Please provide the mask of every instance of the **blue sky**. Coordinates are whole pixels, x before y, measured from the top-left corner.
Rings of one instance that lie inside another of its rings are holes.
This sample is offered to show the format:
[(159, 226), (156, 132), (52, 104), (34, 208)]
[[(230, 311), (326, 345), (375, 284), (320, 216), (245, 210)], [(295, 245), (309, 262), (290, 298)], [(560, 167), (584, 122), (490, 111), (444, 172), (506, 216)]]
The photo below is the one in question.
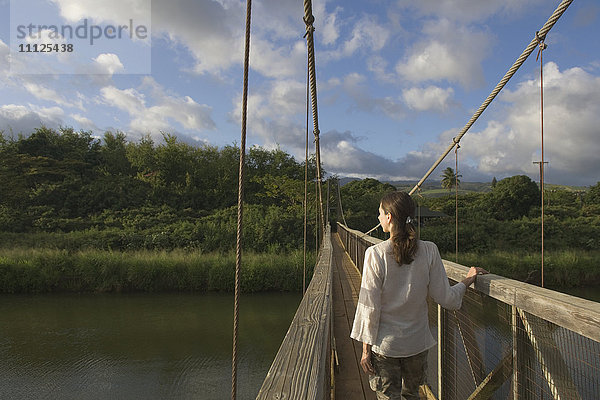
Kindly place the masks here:
[[(164, 131), (190, 144), (223, 146), (240, 142), (240, 122), (245, 1), (229, 0), (0, 0), (0, 128), (6, 135), (30, 132), (41, 124), (55, 128), (63, 126), (92, 131), (101, 138), (105, 131), (123, 131), (132, 142), (147, 134), (160, 143)], [(447, 147), (559, 4), (559, 0), (471, 0), (313, 1), (322, 158), (326, 171), (342, 176), (371, 177), (382, 179), (419, 179)], [(544, 129), (546, 182), (576, 185), (594, 185), (600, 178), (600, 5), (597, 0), (575, 0), (545, 39), (549, 47), (544, 52)], [(253, 1), (249, 95), (248, 144), (282, 148), (300, 160), (304, 158), (306, 61), (302, 0)], [(461, 141), (459, 172), (465, 181), (486, 181), (524, 173), (539, 181), (540, 135), (539, 65), (535, 51)], [(15, 37), (18, 17), (35, 25), (80, 26), (84, 20), (99, 27), (116, 26), (132, 21), (149, 29), (149, 38), (98, 39), (93, 45), (64, 38), (42, 39), (55, 44), (76, 43), (72, 53), (18, 54), (17, 45), (29, 43)], [(453, 153), (430, 179), (438, 179), (444, 166), (455, 166)]]

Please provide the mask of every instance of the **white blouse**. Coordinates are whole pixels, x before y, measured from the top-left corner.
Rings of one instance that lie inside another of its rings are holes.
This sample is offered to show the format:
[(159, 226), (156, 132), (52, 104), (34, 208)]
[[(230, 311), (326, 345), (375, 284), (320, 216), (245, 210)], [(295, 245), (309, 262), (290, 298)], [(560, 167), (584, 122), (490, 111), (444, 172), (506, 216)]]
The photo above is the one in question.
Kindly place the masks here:
[(406, 357), (414, 355), (433, 347), (436, 343), (429, 329), (428, 317), (427, 294), (437, 303), (448, 309), (460, 309), (466, 288), (463, 283), (450, 286), (437, 246), (433, 242), (419, 241), (415, 258), (412, 263), (400, 266), (394, 259), (392, 240), (387, 240), (366, 249), (361, 287), (351, 335), (352, 339), (372, 345), (372, 350), (378, 354), (391, 357)]

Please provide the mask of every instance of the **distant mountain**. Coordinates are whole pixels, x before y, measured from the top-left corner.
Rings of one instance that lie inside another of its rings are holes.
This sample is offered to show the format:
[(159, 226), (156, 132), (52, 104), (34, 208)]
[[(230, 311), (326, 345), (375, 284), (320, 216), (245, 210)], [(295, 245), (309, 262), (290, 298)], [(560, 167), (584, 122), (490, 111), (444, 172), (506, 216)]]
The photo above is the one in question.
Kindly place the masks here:
[[(472, 193), (483, 193), (490, 192), (492, 189), (491, 182), (468, 182), (460, 181), (459, 194)], [(437, 180), (426, 180), (421, 187), (421, 192), (423, 196), (436, 197), (446, 195), (448, 195), (448, 190), (442, 188), (441, 181)], [(383, 183), (388, 183), (394, 186), (399, 190), (409, 192), (418, 182), (417, 180), (411, 181), (388, 181), (384, 180)], [(555, 184), (545, 183), (545, 190), (561, 189), (566, 190), (579, 192), (580, 191), (586, 191), (589, 187), (559, 185)], [(359, 178), (343, 177), (339, 178), (341, 186), (353, 181), (360, 180)]]
[[(491, 182), (460, 182), (459, 192), (487, 192), (491, 191)], [(422, 195), (439, 195), (436, 193), (447, 194), (447, 190), (442, 188), (441, 181), (431, 180), (427, 180), (421, 185)], [(384, 180), (383, 183), (388, 183), (394, 186), (399, 190), (406, 191), (410, 191), (418, 182), (417, 180), (411, 181), (406, 180), (402, 181), (388, 181)], [(353, 181), (360, 180), (359, 178), (341, 177), (339, 179), (341, 186)], [(429, 194), (426, 192), (432, 192)]]

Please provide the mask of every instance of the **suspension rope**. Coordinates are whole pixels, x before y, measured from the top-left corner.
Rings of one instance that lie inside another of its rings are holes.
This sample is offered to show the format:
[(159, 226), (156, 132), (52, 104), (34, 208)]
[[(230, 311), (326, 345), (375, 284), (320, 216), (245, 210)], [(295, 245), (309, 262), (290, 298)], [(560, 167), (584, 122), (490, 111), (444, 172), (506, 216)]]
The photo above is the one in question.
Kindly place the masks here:
[(423, 201), (423, 197), (420, 186), (418, 189), (419, 202), (418, 200), (417, 205), (418, 205), (417, 210), (417, 220), (418, 224), (417, 229), (417, 238), (420, 239), (420, 235), (421, 217), (421, 202)]
[(304, 295), (306, 287), (306, 276), (307, 254), (307, 239), (308, 209), (308, 166), (309, 158), (308, 160), (309, 152), (309, 110), (310, 106), (309, 89), (309, 73), (307, 68), (306, 93), (306, 123), (305, 146), (305, 161), (304, 194), (304, 236), (303, 243), (304, 247), (303, 254), (303, 283), (302, 290)]
[[(450, 152), (458, 141), (465, 135), (468, 130), (502, 89), (538, 45), (537, 35), (530, 43), (489, 95), (465, 126), (456, 137), (455, 140), (438, 159), (409, 193), (412, 195), (423, 183)], [(563, 0), (548, 20), (539, 31), (539, 37), (545, 37), (546, 35), (566, 10), (573, 0)]]
[(339, 180), (338, 178), (337, 185), (338, 199), (339, 203), (339, 207), (341, 215), (343, 221), (345, 226), (348, 227), (347, 222), (346, 222), (342, 206), (341, 195)]
[(458, 149), (461, 147), (457, 141), (455, 149), (455, 175), (454, 179), (455, 179), (454, 183), (455, 187), (455, 262), (458, 263), (458, 251), (459, 247), (458, 242), (459, 244), (458, 231), (458, 175), (459, 177), (458, 170)]
[(242, 117), (239, 169), (238, 192), (237, 236), (236, 239), (236, 255), (235, 278), (234, 301), (233, 340), (232, 369), (232, 387), (231, 392), (232, 400), (235, 400), (237, 395), (237, 368), (238, 360), (237, 347), (239, 316), (239, 298), (240, 286), (241, 264), (241, 252), (243, 205), (245, 158), (247, 114), (247, 102), (248, 80), (250, 42), (251, 10), (251, 0), (247, 0), (246, 21), (245, 50), (244, 61), (243, 84)]
[(313, 118), (315, 149), (317, 169), (318, 194), (319, 202), (319, 208), (322, 218), (321, 220), (322, 224), (321, 228), (324, 232), (324, 221), (323, 200), (321, 184), (322, 180), (322, 176), (320, 154), (320, 134), (318, 120), (317, 93), (316, 82), (316, 71), (315, 62), (314, 41), (313, 34), (315, 29), (313, 25), (315, 19), (312, 13), (312, 4), (311, 0), (304, 0), (304, 6), (305, 16), (303, 17), (306, 27), (306, 31), (305, 36), (307, 41), (308, 63), (308, 68), (310, 80), (310, 87)]
[(544, 156), (544, 121), (543, 86), (543, 50), (547, 49), (547, 44), (544, 43), (545, 35), (540, 37), (539, 32), (536, 32), (536, 39), (539, 45), (538, 55), (537, 53), (536, 62), (539, 56), (540, 64), (540, 100), (541, 122), (541, 150), (540, 173), (541, 206), (541, 287), (544, 287), (544, 169), (545, 165)]

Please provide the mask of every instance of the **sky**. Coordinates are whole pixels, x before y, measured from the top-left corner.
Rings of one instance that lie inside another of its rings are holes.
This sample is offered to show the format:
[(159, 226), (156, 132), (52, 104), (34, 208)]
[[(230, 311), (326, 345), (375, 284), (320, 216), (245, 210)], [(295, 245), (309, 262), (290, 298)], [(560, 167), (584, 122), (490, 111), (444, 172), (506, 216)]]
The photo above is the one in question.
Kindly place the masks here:
[[(241, 143), (241, 108), (246, 1), (231, 0), (0, 0), (0, 130), (7, 136), (27, 135), (42, 125), (52, 128), (69, 127), (102, 137), (105, 132), (123, 131), (131, 142), (149, 135), (159, 144), (166, 133), (192, 145), (232, 146)], [(371, 177), (383, 180), (419, 180), (453, 140), (557, 7), (559, 0), (346, 0), (313, 0), (315, 50), (321, 154), (324, 170), (342, 177)], [(543, 55), (545, 183), (588, 186), (600, 181), (600, 3), (596, 0), (575, 0), (546, 37)], [(297, 0), (254, 0), (252, 7), (247, 144), (282, 149), (303, 162), (306, 131), (306, 48), (303, 1)], [(486, 182), (523, 173), (539, 182), (539, 166), (533, 162), (541, 160), (540, 66), (536, 50), (462, 139), (458, 153), (460, 180)], [(439, 180), (444, 167), (456, 165), (453, 151), (428, 179)], [(311, 149), (313, 153), (312, 115), (309, 124)]]

